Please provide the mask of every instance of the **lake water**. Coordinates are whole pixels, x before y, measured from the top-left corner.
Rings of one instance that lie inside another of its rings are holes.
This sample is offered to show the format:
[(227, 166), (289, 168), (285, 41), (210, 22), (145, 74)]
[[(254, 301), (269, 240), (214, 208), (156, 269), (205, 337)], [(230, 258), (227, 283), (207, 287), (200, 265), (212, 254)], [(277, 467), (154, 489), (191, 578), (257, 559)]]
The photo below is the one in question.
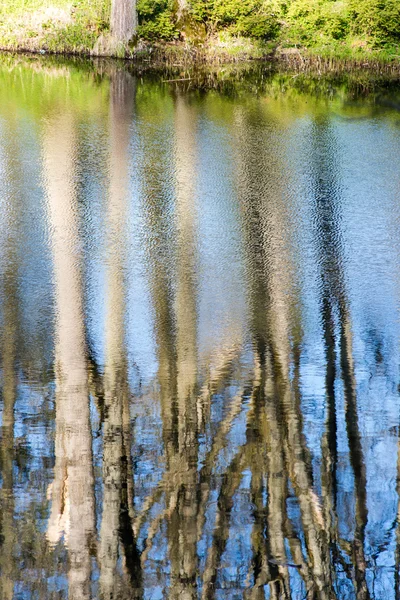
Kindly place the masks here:
[(400, 599), (400, 318), (400, 85), (347, 79), (313, 78), (261, 68), (222, 69), (216, 79), (206, 72), (187, 82), (164, 81), (190, 75), (134, 75), (118, 64), (69, 62), (5, 56), (0, 61), (0, 381), (1, 389), (0, 470), (0, 600), (196, 600), (299, 600)]

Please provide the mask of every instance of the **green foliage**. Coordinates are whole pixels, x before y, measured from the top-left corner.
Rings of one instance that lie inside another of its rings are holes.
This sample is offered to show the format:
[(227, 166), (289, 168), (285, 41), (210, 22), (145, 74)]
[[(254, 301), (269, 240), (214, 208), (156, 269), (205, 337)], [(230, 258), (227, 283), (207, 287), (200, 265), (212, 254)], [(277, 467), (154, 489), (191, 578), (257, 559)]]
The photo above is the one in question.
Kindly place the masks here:
[[(314, 53), (347, 56), (375, 53), (396, 56), (400, 55), (400, 0), (188, 0), (188, 11), (178, 23), (177, 16), (177, 0), (137, 0), (138, 22), (138, 38), (153, 41), (170, 41), (181, 39), (194, 45), (222, 48), (225, 55), (242, 55), (248, 39), (251, 49), (244, 52), (246, 56), (258, 57), (269, 52), (265, 50), (266, 44), (289, 48), (294, 46), (308, 49)], [(93, 49), (101, 34), (108, 34), (111, 0), (0, 0), (0, 46), (7, 48), (64, 52), (87, 52)], [(256, 49), (257, 44), (264, 45), (264, 49)], [(176, 47), (170, 43), (167, 48)]]
[[(272, 39), (277, 36), (279, 29), (278, 16), (279, 10), (278, 5), (274, 4), (269, 0), (191, 0), (189, 11), (189, 17), (193, 24), (197, 22), (206, 25), (210, 32), (225, 29), (233, 34), (256, 38)], [(179, 29), (175, 19), (176, 9), (174, 0), (138, 0), (139, 36), (149, 40), (160, 39), (169, 40), (179, 37)]]
[[(340, 43), (347, 43), (350, 48), (353, 40), (357, 39), (360, 46), (381, 47), (400, 42), (400, 0), (190, 0), (190, 16), (192, 20), (203, 23), (209, 32), (226, 31), (234, 35), (271, 40), (279, 39), (286, 45), (298, 45), (310, 47)], [(139, 36), (151, 40), (158, 39), (169, 40), (179, 37), (180, 31), (175, 19), (176, 7), (176, 0), (138, 0)]]
[(356, 35), (365, 36), (370, 39), (374, 46), (382, 46), (400, 41), (400, 4), (398, 0), (350, 0), (350, 4), (353, 20), (353, 30)]
[(303, 45), (314, 45), (327, 40), (341, 40), (345, 38), (349, 31), (349, 11), (346, 2), (342, 0), (294, 0), (288, 8), (287, 15), (289, 37), (292, 43)]
[(190, 11), (191, 15), (195, 20), (204, 22), (208, 22), (212, 18), (213, 6), (213, 1), (205, 0), (192, 0), (190, 7)]
[(226, 27), (233, 33), (250, 37), (269, 39), (275, 38), (279, 30), (278, 15), (279, 11), (278, 6), (267, 0), (214, 0), (211, 18), (217, 28)]
[(97, 40), (98, 32), (94, 29), (83, 28), (79, 23), (72, 23), (59, 30), (55, 36), (51, 31), (48, 35), (44, 37), (44, 46), (51, 52), (57, 52), (61, 47), (63, 52), (80, 52), (86, 48), (92, 48)]
[(172, 0), (138, 0), (137, 6), (139, 23), (138, 32), (139, 37), (150, 40), (162, 39), (163, 40), (171, 40), (178, 37), (179, 33), (174, 22), (174, 6)]
[(292, 44), (298, 44), (310, 47), (323, 44), (334, 45), (335, 41), (342, 41), (350, 47), (357, 48), (363, 47), (368, 49), (397, 45), (400, 41), (400, 2), (396, 0), (292, 0), (288, 6), (286, 16), (286, 27), (284, 33), (287, 40)]

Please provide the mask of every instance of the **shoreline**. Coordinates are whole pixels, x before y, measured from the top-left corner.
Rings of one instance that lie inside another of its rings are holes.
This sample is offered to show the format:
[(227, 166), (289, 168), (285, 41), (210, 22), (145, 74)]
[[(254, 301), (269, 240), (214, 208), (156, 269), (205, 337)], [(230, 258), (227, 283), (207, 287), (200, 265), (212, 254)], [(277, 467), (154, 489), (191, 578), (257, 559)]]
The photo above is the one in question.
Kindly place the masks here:
[(277, 48), (261, 56), (256, 53), (242, 52), (234, 56), (220, 51), (216, 53), (210, 52), (210, 47), (206, 50), (177, 43), (171, 50), (171, 45), (157, 44), (148, 45), (143, 51), (143, 45), (139, 53), (131, 53), (125, 56), (110, 54), (93, 53), (90, 49), (76, 51), (72, 50), (45, 50), (41, 48), (12, 47), (0, 46), (0, 54), (39, 57), (57, 57), (61, 59), (106, 60), (118, 62), (142, 71), (168, 70), (172, 72), (177, 69), (214, 68), (247, 64), (252, 65), (267, 65), (278, 70), (300, 73), (309, 73), (314, 75), (339, 74), (354, 72), (369, 72), (375, 75), (398, 76), (400, 82), (400, 56), (396, 61), (391, 57), (384, 57), (363, 55), (351, 57), (333, 53), (319, 53), (305, 49), (296, 49), (292, 48), (284, 49)]
[[(0, 51), (12, 53), (122, 59), (143, 69), (171, 68), (187, 68), (205, 65), (210, 67), (247, 62), (273, 63), (283, 69), (288, 68), (298, 72), (338, 72), (361, 69), (391, 74), (400, 74), (400, 28), (390, 35), (383, 30), (385, 24), (377, 20), (375, 30), (359, 25), (352, 27), (350, 21), (353, 13), (345, 10), (338, 0), (333, 11), (323, 12), (322, 5), (330, 0), (320, 0), (314, 5), (314, 0), (291, 0), (289, 9), (282, 0), (271, 13), (259, 7), (260, 12), (250, 13), (242, 7), (242, 0), (226, 0), (227, 8), (221, 14), (210, 6), (208, 12), (199, 6), (205, 0), (192, 0), (193, 11), (189, 11), (184, 19), (166, 5), (172, 0), (137, 0), (137, 28), (129, 28), (137, 33), (129, 42), (123, 43), (111, 36), (110, 0), (15, 0), (0, 7)], [(265, 0), (248, 0), (255, 5)]]
[(369, 71), (376, 74), (400, 75), (400, 57), (386, 56), (382, 53), (358, 53), (353, 56), (346, 55), (325, 49), (322, 53), (313, 49), (281, 48), (269, 48), (269, 52), (261, 53), (259, 47), (252, 51), (250, 39), (249, 46), (234, 53), (227, 51), (222, 47), (211, 45), (203, 47), (193, 46), (183, 43), (141, 43), (139, 47), (131, 49), (123, 55), (115, 53), (98, 53), (89, 48), (76, 50), (70, 49), (48, 49), (22, 46), (4, 46), (0, 44), (0, 54), (15, 55), (56, 57), (89, 59), (110, 60), (128, 64), (141, 70), (151, 70), (180, 68), (215, 67), (247, 63), (252, 64), (268, 64), (282, 70), (292, 70), (296, 72), (307, 72), (323, 74), (329, 73), (333, 74), (351, 71)]

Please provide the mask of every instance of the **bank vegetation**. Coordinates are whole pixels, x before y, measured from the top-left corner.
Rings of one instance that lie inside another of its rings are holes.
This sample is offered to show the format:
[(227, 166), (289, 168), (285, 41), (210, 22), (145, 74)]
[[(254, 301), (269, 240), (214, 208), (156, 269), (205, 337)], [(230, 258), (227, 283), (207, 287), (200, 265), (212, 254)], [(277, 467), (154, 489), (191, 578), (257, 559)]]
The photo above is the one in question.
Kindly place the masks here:
[(145, 62), (157, 60), (172, 64), (195, 62), (216, 63), (276, 57), (291, 61), (339, 60), (356, 64), (378, 64), (397, 63), (400, 56), (400, 4), (395, 0), (92, 0), (11, 0), (0, 5), (0, 47), (4, 50), (125, 57)]

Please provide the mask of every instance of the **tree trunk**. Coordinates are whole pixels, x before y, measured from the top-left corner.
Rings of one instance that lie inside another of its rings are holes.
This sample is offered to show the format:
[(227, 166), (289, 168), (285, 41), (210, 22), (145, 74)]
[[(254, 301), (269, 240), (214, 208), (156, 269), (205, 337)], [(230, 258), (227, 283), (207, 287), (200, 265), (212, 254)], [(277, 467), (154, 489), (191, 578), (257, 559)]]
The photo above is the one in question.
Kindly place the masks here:
[(129, 42), (136, 33), (137, 25), (137, 19), (136, 0), (112, 0), (111, 10), (110, 29), (112, 37), (118, 42), (125, 43)]
[(187, 13), (189, 9), (189, 4), (188, 0), (177, 0), (177, 18), (178, 22), (183, 20), (187, 14)]

